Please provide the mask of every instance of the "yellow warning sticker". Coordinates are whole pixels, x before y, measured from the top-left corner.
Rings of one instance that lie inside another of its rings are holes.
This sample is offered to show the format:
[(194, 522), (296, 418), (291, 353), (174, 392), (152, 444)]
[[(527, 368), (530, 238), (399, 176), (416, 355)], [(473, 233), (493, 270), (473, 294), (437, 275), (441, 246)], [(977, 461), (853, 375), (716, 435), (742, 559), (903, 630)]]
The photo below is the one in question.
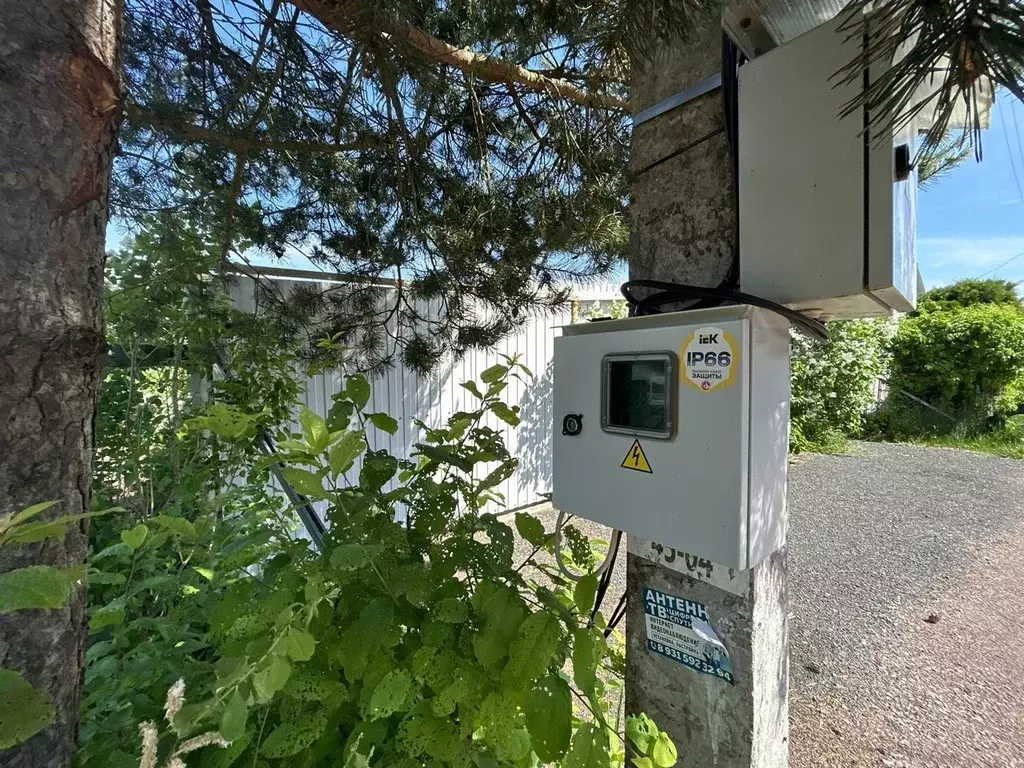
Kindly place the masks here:
[(633, 442), (629, 451), (620, 465), (623, 468), (653, 474), (653, 470), (638, 439)]

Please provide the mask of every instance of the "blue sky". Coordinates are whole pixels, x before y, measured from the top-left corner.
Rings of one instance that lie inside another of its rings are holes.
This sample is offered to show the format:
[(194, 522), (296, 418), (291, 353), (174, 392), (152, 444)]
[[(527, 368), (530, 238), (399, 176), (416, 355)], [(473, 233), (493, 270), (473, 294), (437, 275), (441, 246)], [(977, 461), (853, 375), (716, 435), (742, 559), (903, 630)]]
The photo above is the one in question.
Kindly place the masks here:
[[(970, 160), (935, 182), (931, 188), (919, 190), (918, 203), (918, 256), (920, 270), (928, 289), (964, 278), (978, 277), (994, 269), (987, 277), (1024, 281), (1024, 255), (1001, 268), (995, 269), (1013, 257), (1024, 253), (1024, 141), (1024, 105), (1005, 92), (999, 94), (992, 113), (990, 129), (982, 133), (983, 159), (981, 163)], [(1020, 182), (1020, 189), (1014, 175), (1014, 169)]]

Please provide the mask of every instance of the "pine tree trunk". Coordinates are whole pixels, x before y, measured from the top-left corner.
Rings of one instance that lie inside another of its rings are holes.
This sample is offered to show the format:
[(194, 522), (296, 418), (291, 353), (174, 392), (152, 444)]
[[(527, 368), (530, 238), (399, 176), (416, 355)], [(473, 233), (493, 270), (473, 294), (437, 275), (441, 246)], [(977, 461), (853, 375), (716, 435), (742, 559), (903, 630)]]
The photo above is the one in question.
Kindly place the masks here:
[[(118, 49), (121, 10), (116, 0), (4, 0), (0, 5), (0, 249), (0, 514), (53, 498), (61, 502), (45, 514), (73, 514), (89, 509), (93, 439), (93, 423), (104, 359), (102, 284), (109, 176), (119, 108)], [(57, 713), (55, 723), (23, 744), (0, 754), (0, 764), (8, 768), (69, 767), (76, 749), (86, 630), (83, 587), (65, 609), (14, 613), (0, 617), (0, 665), (20, 671), (30, 683), (50, 694)], [(74, 525), (63, 540), (0, 548), (0, 572), (34, 564), (70, 566), (85, 562), (88, 526)]]

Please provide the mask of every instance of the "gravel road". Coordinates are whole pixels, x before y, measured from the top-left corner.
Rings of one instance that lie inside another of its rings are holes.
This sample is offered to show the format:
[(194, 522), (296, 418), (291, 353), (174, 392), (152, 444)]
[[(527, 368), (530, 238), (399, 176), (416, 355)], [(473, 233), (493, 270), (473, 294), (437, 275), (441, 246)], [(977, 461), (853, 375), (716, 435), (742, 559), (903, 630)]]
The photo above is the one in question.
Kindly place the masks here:
[[(791, 768), (873, 767), (900, 768), (1024, 768), (1024, 522), (1024, 463), (961, 451), (887, 444), (855, 444), (849, 456), (810, 455), (797, 458), (790, 471), (791, 679)], [(625, 588), (622, 557), (605, 604), (609, 612)], [(607, 528), (580, 524), (591, 535), (607, 536)], [(553, 515), (544, 513), (545, 523), (553, 526)]]

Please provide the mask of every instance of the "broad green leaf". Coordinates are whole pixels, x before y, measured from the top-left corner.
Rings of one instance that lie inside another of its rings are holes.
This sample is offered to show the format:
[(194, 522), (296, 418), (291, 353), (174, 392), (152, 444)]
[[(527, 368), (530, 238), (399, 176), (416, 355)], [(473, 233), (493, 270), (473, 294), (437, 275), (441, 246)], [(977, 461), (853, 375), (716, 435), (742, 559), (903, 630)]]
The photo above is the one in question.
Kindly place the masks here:
[(57, 500), (51, 500), (32, 505), (15, 514), (11, 520), (11, 525), (16, 525), (27, 522), (31, 518), (61, 502)]
[(337, 398), (328, 412), (327, 425), (332, 432), (347, 429), (351, 421), (351, 418), (355, 410), (354, 404), (347, 400)]
[(634, 757), (631, 761), (635, 768), (655, 768), (655, 765), (651, 758), (644, 756), (646, 757)]
[(583, 723), (575, 733), (569, 753), (561, 765), (565, 768), (610, 768), (609, 746), (607, 737), (603, 729), (591, 723)]
[(392, 435), (396, 434), (399, 425), (397, 420), (385, 413), (370, 413), (367, 417), (372, 424), (378, 429)]
[(322, 735), (327, 725), (327, 715), (321, 712), (314, 711), (306, 713), (302, 719), (286, 721), (277, 726), (260, 745), (260, 755), (276, 759), (293, 757), (314, 744)]
[(545, 611), (540, 611), (531, 615), (522, 623), (509, 651), (509, 661), (502, 674), (503, 681), (513, 687), (526, 685), (539, 676), (545, 673), (558, 647), (560, 636), (560, 623), (556, 617)]
[(366, 446), (361, 432), (347, 432), (330, 450), (328, 459), (331, 470), (335, 475), (341, 475), (348, 471), (353, 465), (356, 458), (364, 452)]
[(340, 570), (346, 571), (355, 570), (368, 564), (371, 560), (382, 549), (377, 545), (366, 545), (353, 543), (339, 545), (332, 550), (330, 558), (331, 565)]
[(529, 751), (529, 735), (522, 726), (515, 698), (501, 693), (491, 693), (482, 702), (474, 720), (474, 725), (483, 730), (483, 741), (495, 751), (498, 758), (503, 761), (516, 762), (526, 756)]
[(190, 521), (182, 517), (166, 515), (158, 515), (153, 519), (157, 524), (174, 535), (178, 535), (191, 540), (196, 538), (197, 532), (194, 524)]
[(660, 768), (671, 768), (677, 764), (678, 756), (676, 747), (667, 733), (660, 731), (655, 739), (650, 755), (656, 765)]
[(513, 475), (518, 465), (518, 461), (514, 459), (510, 461), (503, 463), (489, 473), (480, 483), (476, 490), (476, 494), (480, 494), (487, 490), (496, 486)]
[(122, 624), (126, 616), (123, 597), (118, 599), (93, 611), (89, 620), (89, 628), (91, 632), (95, 632), (107, 626), (117, 626)]
[(508, 370), (507, 366), (497, 364), (490, 367), (481, 373), (480, 377), (482, 381), (489, 384), (498, 381), (505, 376)]
[(221, 718), (219, 729), (221, 735), (227, 742), (232, 742), (244, 736), (248, 710), (246, 699), (241, 694), (237, 688), (228, 701)]
[(645, 714), (627, 716), (625, 736), (643, 754), (649, 753), (659, 730), (653, 721)]
[(313, 702), (322, 702), (332, 697), (340, 697), (345, 695), (346, 689), (339, 679), (337, 672), (330, 672), (320, 669), (312, 669), (307, 665), (294, 670), (283, 690), (287, 695), (302, 701)]
[(201, 702), (203, 703), (185, 704), (177, 714), (173, 718), (172, 727), (180, 738), (194, 732), (196, 728), (211, 712), (211, 708), (212, 702)]
[(297, 440), (289, 439), (278, 441), (277, 444), (277, 449), (291, 452), (295, 452), (304, 455), (308, 455), (309, 452), (306, 443)]
[(12, 747), (27, 740), (54, 722), (54, 709), (48, 695), (32, 686), (16, 671), (0, 667), (0, 750)]
[(226, 441), (236, 441), (256, 422), (256, 417), (252, 414), (246, 413), (236, 406), (223, 403), (214, 403), (203, 408), (203, 415), (187, 420), (185, 425), (188, 430), (197, 431), (207, 430)]
[(491, 404), (490, 408), (493, 413), (500, 419), (511, 426), (515, 427), (520, 424), (520, 417), (515, 409), (502, 402), (498, 401)]
[(133, 529), (121, 531), (120, 538), (131, 550), (136, 551), (144, 544), (148, 534), (148, 527), (143, 523), (139, 523)]
[(102, 516), (113, 512), (124, 511), (122, 507), (113, 507), (107, 509), (60, 517), (53, 520), (21, 524), (7, 530), (2, 537), (3, 542), (33, 543), (52, 538), (58, 539), (63, 537), (69, 526), (81, 520)]
[(484, 620), (484, 625), (473, 639), (474, 653), (481, 664), (488, 668), (493, 667), (508, 655), (510, 647), (526, 615), (526, 609), (518, 595), (509, 587), (485, 580), (479, 586), (473, 598), (473, 607)]
[(214, 578), (214, 573), (211, 569), (197, 566), (194, 570), (208, 581), (212, 582)]
[(281, 656), (273, 656), (267, 666), (256, 674), (253, 679), (253, 684), (260, 702), (269, 702), (273, 697), (286, 683), (291, 673), (292, 668), (289, 662)]
[(455, 441), (461, 440), (463, 436), (473, 423), (473, 419), (466, 417), (452, 419), (449, 424), (448, 435), (448, 439)]
[(468, 459), (460, 456), (451, 448), (418, 443), (415, 446), (419, 454), (423, 455), (435, 462), (442, 464), (450, 464), (467, 473), (472, 473), (473, 469), (473, 463)]
[(497, 381), (490, 384), (485, 394), (485, 399), (490, 399), (497, 396), (507, 388), (507, 382), (503, 381)]
[(85, 575), (85, 566), (63, 569), (59, 569), (48, 566), (39, 565), (18, 569), (0, 574), (0, 614), (26, 609), (53, 609), (63, 607), (69, 599), (73, 585)]
[(592, 697), (596, 695), (597, 669), (600, 659), (600, 648), (603, 644), (599, 634), (594, 630), (579, 628), (574, 631), (573, 652), (573, 670), (574, 680), (580, 689)]
[(545, 545), (548, 539), (545, 533), (543, 524), (536, 517), (524, 512), (518, 512), (515, 517), (515, 524), (520, 536), (535, 547), (541, 547)]
[(548, 675), (539, 681), (528, 697), (525, 708), (526, 724), (533, 742), (533, 750), (541, 760), (547, 763), (560, 759), (569, 748), (572, 726), (572, 704), (570, 688), (564, 679), (557, 675)]
[(346, 394), (355, 404), (357, 408), (361, 410), (369, 401), (371, 392), (369, 382), (361, 375), (357, 374), (348, 377), (345, 390)]
[(385, 718), (396, 712), (403, 711), (412, 685), (411, 676), (403, 669), (396, 669), (387, 673), (375, 687), (371, 696), (369, 706), (369, 715), (375, 719)]
[(305, 631), (295, 627), (290, 628), (286, 637), (286, 645), (288, 654), (293, 661), (303, 662), (309, 660), (314, 654), (316, 642), (312, 635)]
[(462, 387), (479, 399), (483, 400), (483, 396), (479, 389), (474, 381), (468, 381), (460, 384), (461, 388)]
[(321, 476), (310, 471), (294, 467), (284, 467), (281, 471), (285, 479), (302, 495), (314, 499), (326, 499), (327, 495), (324, 490)]
[(577, 609), (581, 615), (589, 615), (593, 609), (599, 580), (596, 574), (591, 573), (584, 576), (581, 580), (577, 581), (574, 590), (574, 599)]
[(325, 420), (307, 407), (300, 409), (299, 419), (308, 448), (313, 455), (319, 455), (326, 449), (328, 441), (328, 430)]
[(466, 602), (457, 598), (446, 598), (437, 603), (432, 613), (435, 618), (440, 621), (453, 624), (462, 623), (468, 619), (468, 606)]

